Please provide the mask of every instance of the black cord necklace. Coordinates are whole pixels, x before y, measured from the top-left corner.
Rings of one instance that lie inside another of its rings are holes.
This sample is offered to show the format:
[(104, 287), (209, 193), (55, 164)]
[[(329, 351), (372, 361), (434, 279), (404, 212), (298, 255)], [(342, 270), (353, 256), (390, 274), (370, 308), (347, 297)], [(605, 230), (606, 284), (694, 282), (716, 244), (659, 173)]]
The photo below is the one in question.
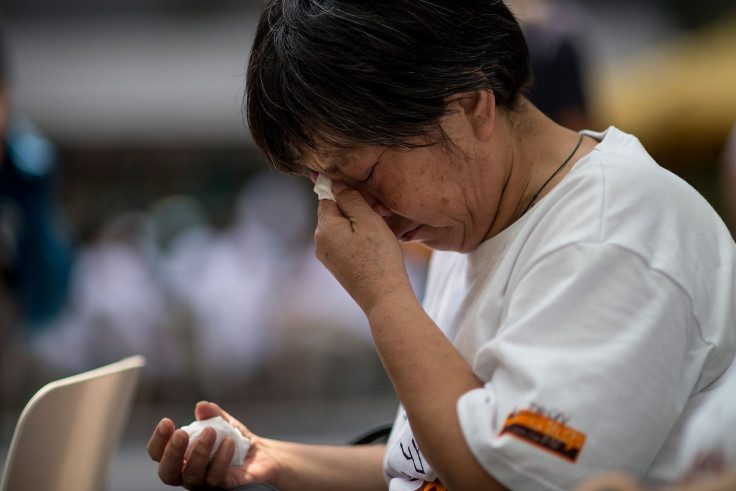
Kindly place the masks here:
[(580, 136), (576, 145), (572, 152), (566, 159), (554, 172), (544, 183), (534, 195), (529, 203), (522, 213), (522, 216), (528, 211), (541, 192), (546, 186), (559, 172), (571, 159), (578, 149), (582, 141), (584, 135), (580, 133)]

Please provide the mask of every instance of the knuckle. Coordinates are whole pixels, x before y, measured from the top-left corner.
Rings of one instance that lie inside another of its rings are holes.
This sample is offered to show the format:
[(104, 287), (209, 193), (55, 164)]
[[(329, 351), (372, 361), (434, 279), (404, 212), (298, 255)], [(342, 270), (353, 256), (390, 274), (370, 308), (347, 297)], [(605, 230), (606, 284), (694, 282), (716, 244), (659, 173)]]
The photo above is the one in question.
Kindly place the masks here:
[(194, 446), (190, 455), (190, 459), (195, 459), (199, 460), (206, 459), (209, 453), (209, 450), (204, 442), (197, 442)]
[(165, 469), (159, 468), (158, 475), (161, 481), (165, 484), (174, 486), (181, 483), (181, 476), (176, 476), (172, 474)]
[(222, 483), (222, 479), (218, 476), (214, 475), (211, 473), (207, 476), (206, 480), (206, 484), (211, 487), (219, 487)]
[(200, 479), (193, 476), (185, 476), (182, 480), (182, 485), (187, 489), (194, 490), (203, 488), (203, 481)]

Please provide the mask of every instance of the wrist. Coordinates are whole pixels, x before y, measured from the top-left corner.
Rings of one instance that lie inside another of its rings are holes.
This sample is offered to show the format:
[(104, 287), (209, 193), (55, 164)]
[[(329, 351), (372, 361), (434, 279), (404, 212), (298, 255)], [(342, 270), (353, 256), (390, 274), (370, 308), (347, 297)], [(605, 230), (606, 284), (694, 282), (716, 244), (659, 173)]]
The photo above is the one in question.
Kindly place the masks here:
[(259, 451), (268, 454), (273, 464), (272, 472), (262, 480), (280, 490), (292, 489), (289, 485), (295, 481), (291, 478), (295, 475), (295, 471), (290, 464), (294, 462), (295, 460), (290, 449), (290, 442), (264, 438), (258, 438)]
[(374, 312), (388, 310), (414, 304), (419, 304), (408, 277), (390, 283), (385, 284), (380, 288), (375, 288), (367, 299), (358, 303), (369, 321)]
[(393, 326), (400, 325), (401, 319), (417, 315), (423, 311), (421, 304), (417, 298), (411, 285), (405, 288), (398, 288), (388, 291), (384, 295), (376, 296), (369, 309), (364, 310), (367, 319), (372, 328), (379, 328), (382, 326)]

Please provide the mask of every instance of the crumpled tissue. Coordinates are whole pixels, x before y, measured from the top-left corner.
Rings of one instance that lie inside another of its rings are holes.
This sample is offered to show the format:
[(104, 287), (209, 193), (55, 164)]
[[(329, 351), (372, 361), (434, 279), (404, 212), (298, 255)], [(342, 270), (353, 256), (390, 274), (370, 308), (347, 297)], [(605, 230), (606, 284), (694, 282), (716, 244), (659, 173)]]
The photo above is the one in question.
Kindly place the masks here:
[(216, 417), (199, 421), (195, 421), (188, 425), (180, 427), (190, 435), (188, 451), (199, 437), (202, 431), (206, 427), (213, 427), (217, 434), (215, 443), (210, 453), (209, 457), (210, 461), (213, 459), (214, 455), (226, 437), (231, 437), (235, 443), (235, 450), (229, 466), (242, 466), (250, 445), (250, 440), (246, 437), (237, 429), (231, 425), (221, 416)]
[(318, 195), (318, 200), (326, 199), (336, 201), (332, 192), (331, 187), (332, 183), (331, 179), (323, 174), (319, 174), (315, 182), (314, 188), (314, 192)]

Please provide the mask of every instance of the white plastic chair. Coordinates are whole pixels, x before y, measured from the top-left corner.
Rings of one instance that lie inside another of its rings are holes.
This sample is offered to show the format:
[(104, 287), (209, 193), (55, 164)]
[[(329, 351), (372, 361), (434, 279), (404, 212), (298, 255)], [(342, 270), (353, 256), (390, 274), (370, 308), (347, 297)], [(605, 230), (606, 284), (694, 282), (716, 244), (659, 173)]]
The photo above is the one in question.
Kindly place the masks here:
[(134, 356), (106, 366), (49, 383), (34, 395), (23, 410), (16, 425), (0, 482), (0, 491), (42, 490), (47, 491), (99, 491), (105, 489), (108, 468), (132, 405), (145, 359), (141, 356)]

